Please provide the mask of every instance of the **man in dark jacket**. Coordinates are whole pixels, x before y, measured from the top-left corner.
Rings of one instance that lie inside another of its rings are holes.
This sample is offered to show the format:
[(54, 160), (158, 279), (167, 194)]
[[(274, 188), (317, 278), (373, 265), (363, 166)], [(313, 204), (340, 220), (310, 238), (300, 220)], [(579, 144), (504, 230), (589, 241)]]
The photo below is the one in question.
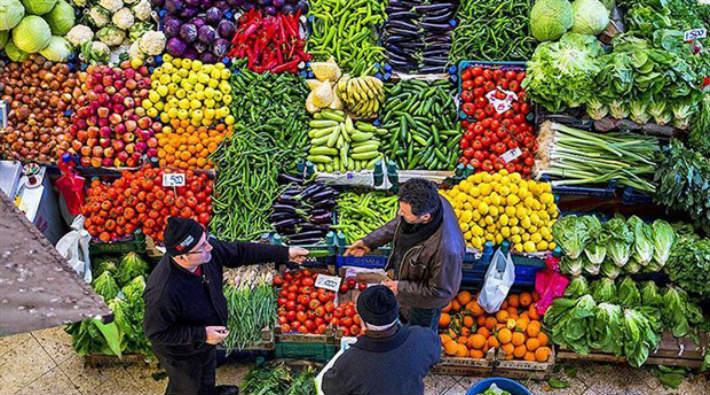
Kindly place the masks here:
[(224, 266), (229, 267), (269, 262), (284, 263), (288, 260), (301, 264), (309, 251), (302, 249), (251, 243), (230, 243), (209, 239), (201, 225), (190, 219), (169, 217), (164, 236), (167, 252), (150, 275), (143, 296), (145, 302), (144, 329), (162, 366), (167, 372), (169, 379), (166, 394), (238, 394), (238, 386), (215, 386), (216, 353), (215, 346), (224, 340), (230, 333), (225, 328), (228, 316), (226, 301), (222, 291), (222, 270)]
[(423, 380), (432, 365), (440, 362), (440, 338), (430, 330), (417, 326), (400, 326), (398, 319), (399, 310), (397, 301), (391, 290), (384, 286), (378, 285), (367, 288), (357, 299), (357, 310), (361, 318), (361, 323), (364, 333), (349, 349), (342, 353), (323, 370), (321, 387), (325, 395), (376, 394), (424, 394)]
[(394, 269), (394, 280), (387, 280), (383, 283), (393, 291), (401, 305), (406, 320), (409, 324), (429, 327), (436, 331), (441, 311), (458, 292), (462, 276), (461, 267), (465, 254), (465, 242), (454, 211), (449, 202), (438, 194), (438, 188), (433, 182), (421, 179), (410, 179), (399, 188), (399, 216), (355, 243), (346, 251), (345, 255), (361, 256), (392, 241), (392, 252), (388, 260), (385, 270)]

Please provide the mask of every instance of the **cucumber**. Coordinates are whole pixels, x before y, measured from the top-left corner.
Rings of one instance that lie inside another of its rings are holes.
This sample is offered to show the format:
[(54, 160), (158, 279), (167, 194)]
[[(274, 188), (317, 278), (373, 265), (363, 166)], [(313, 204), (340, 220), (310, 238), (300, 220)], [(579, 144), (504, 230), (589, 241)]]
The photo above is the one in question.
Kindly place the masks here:
[(338, 126), (339, 122), (332, 120), (328, 120), (322, 119), (320, 120), (312, 120), (309, 122), (309, 126), (313, 128), (326, 128), (334, 126)]
[(374, 134), (369, 132), (358, 132), (354, 133), (350, 136), (353, 142), (360, 142), (364, 141), (369, 140), (373, 138)]
[(329, 147), (333, 147), (336, 145), (338, 138), (340, 134), (340, 128), (338, 125), (333, 132), (332, 132), (328, 138), (327, 142), (327, 146)]
[(328, 135), (330, 135), (336, 126), (332, 126), (334, 127), (330, 127), (322, 129), (311, 129), (309, 132), (309, 138), (314, 139), (315, 139)]
[(328, 109), (325, 109), (321, 111), (320, 112), (320, 113), (323, 119), (325, 119), (340, 122), (344, 122), (345, 120), (344, 112), (340, 111)]
[(356, 147), (352, 149), (352, 153), (362, 153), (374, 151), (377, 151), (379, 144), (366, 144), (368, 145), (363, 145)]
[(316, 147), (312, 147), (309, 151), (309, 155), (324, 155), (333, 156), (338, 155), (338, 149), (320, 146)]
[[(329, 140), (330, 139), (330, 135), (327, 135), (322, 137), (311, 140), (311, 145), (314, 146), (325, 146)], [(331, 132), (331, 134), (334, 133), (336, 132)]]
[(313, 163), (324, 164), (329, 164), (332, 160), (333, 159), (329, 156), (325, 155), (309, 155), (308, 157), (307, 155), (307, 160)]
[(369, 160), (373, 159), (379, 155), (380, 154), (376, 151), (367, 151), (369, 152), (359, 153), (355, 153), (351, 154), (351, 157), (356, 160)]
[(372, 124), (360, 121), (355, 122), (355, 127), (361, 131), (366, 132), (377, 132), (377, 128), (374, 126)]

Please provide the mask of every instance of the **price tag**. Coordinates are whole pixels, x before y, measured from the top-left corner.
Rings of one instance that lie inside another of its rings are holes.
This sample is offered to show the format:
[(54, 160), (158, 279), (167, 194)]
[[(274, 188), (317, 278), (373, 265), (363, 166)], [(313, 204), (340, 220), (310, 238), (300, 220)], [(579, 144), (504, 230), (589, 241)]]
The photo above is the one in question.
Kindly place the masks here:
[[(517, 95), (513, 92), (497, 88), (492, 90), (486, 94), (486, 97), (495, 110), (498, 114), (502, 114), (511, 108), (513, 102), (518, 100)], [(505, 94), (505, 98), (501, 99), (496, 97), (496, 95), (499, 91)]]
[(163, 187), (180, 187), (185, 186), (186, 182), (185, 173), (163, 173), (162, 183)]
[(7, 102), (3, 100), (0, 100), (0, 131), (6, 128), (7, 128), (7, 118), (8, 120), (7, 113)]
[(703, 28), (701, 29), (693, 29), (685, 32), (685, 33), (684, 37), (685, 41), (690, 41), (702, 38), (706, 38), (707, 36), (707, 30)]
[(323, 288), (334, 292), (338, 292), (340, 286), (341, 278), (336, 276), (332, 276), (323, 274), (318, 274), (315, 283), (315, 288)]
[(519, 148), (515, 148), (507, 151), (501, 155), (501, 159), (506, 163), (508, 163), (514, 160), (520, 156), (521, 154), (522, 156), (522, 152)]

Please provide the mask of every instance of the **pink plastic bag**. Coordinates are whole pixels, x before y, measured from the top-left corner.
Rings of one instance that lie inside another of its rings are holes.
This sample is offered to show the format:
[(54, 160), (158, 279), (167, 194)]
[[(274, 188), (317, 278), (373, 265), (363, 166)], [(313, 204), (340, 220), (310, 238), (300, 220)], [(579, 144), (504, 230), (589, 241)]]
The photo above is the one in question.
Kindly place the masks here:
[(57, 188), (64, 198), (66, 202), (69, 213), (75, 216), (81, 213), (81, 207), (84, 200), (84, 189), (85, 179), (78, 175), (69, 157), (66, 156), (59, 160), (59, 167), (62, 174), (57, 180), (56, 183)]
[(544, 315), (547, 309), (555, 299), (562, 296), (569, 282), (567, 278), (558, 272), (558, 266), (560, 259), (551, 255), (549, 255), (546, 261), (546, 268), (536, 273), (535, 290), (541, 296), (536, 304), (536, 308), (539, 314)]

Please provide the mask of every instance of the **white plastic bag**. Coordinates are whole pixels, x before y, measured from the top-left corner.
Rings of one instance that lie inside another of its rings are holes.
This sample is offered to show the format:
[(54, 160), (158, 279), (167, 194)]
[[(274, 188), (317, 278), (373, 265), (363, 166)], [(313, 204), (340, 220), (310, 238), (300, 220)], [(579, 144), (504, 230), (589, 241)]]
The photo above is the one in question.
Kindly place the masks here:
[(484, 283), (478, 299), (478, 303), (487, 313), (491, 314), (497, 312), (500, 308), (515, 280), (515, 268), (509, 250), (505, 255), (503, 251), (502, 247), (495, 252), (484, 278)]
[(77, 274), (83, 278), (85, 282), (92, 283), (92, 276), (89, 252), (89, 248), (90, 234), (83, 228), (84, 218), (82, 215), (77, 215), (74, 219), (71, 225), (72, 230), (63, 236), (56, 244), (56, 248), (60, 255), (66, 259)]

